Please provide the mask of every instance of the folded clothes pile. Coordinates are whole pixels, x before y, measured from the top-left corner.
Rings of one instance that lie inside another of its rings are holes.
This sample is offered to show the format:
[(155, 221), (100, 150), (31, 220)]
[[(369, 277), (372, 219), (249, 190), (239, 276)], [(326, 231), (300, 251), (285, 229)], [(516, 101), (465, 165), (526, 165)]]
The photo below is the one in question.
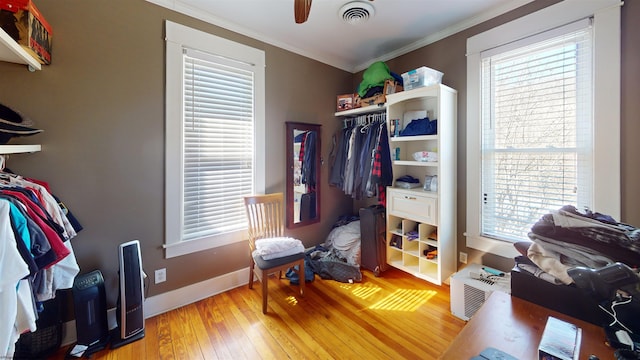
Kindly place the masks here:
[(417, 179), (409, 175), (405, 175), (396, 179), (395, 183), (395, 187), (407, 189), (416, 188), (421, 186), (420, 181)]
[(611, 216), (590, 211), (580, 212), (573, 206), (568, 205), (544, 215), (541, 219), (532, 226), (531, 231), (528, 235), (531, 242), (522, 253), (539, 268), (564, 283), (569, 285), (573, 280), (566, 271), (570, 268), (578, 266), (597, 269), (616, 262), (620, 262), (637, 269), (640, 265), (640, 229), (634, 226), (616, 221)]
[(265, 260), (269, 260), (304, 252), (304, 246), (300, 240), (288, 237), (279, 237), (273, 238), (259, 239), (255, 241), (256, 250), (253, 251), (253, 257), (260, 256)]

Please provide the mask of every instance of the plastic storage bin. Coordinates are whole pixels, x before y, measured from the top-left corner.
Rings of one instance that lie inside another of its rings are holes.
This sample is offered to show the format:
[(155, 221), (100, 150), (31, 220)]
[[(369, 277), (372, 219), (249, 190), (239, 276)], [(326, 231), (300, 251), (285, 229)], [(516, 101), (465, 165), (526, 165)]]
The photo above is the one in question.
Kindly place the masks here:
[(443, 74), (442, 72), (424, 66), (419, 68), (412, 70), (402, 74), (404, 90), (409, 90), (441, 83)]

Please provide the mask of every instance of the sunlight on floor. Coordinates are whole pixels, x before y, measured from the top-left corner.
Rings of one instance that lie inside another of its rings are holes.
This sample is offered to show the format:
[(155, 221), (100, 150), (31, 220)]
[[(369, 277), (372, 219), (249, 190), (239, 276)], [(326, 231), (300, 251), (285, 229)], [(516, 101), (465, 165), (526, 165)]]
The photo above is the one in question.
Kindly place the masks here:
[(430, 299), (438, 293), (433, 290), (419, 290), (399, 289), (378, 302), (370, 306), (369, 309), (378, 310), (403, 311), (412, 312), (416, 310)]
[(372, 296), (382, 290), (379, 286), (371, 284), (361, 284), (363, 285), (356, 286), (352, 291), (352, 292), (355, 296), (360, 298), (362, 299), (366, 299)]
[(286, 300), (288, 304), (293, 305), (297, 305), (298, 303), (298, 299), (294, 296), (289, 296), (284, 300)]

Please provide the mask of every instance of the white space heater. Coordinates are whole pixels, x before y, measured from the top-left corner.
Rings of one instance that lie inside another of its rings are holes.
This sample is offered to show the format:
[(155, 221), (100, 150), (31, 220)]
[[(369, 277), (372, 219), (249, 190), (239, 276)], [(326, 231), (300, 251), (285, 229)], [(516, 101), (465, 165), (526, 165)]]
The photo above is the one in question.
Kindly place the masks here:
[(469, 264), (463, 269), (451, 276), (450, 285), (450, 293), (451, 311), (453, 315), (464, 320), (469, 320), (488, 298), (493, 291), (501, 291), (510, 294), (510, 274), (504, 272), (502, 276), (498, 276), (484, 270), (483, 267), (495, 272), (494, 270), (478, 264)]

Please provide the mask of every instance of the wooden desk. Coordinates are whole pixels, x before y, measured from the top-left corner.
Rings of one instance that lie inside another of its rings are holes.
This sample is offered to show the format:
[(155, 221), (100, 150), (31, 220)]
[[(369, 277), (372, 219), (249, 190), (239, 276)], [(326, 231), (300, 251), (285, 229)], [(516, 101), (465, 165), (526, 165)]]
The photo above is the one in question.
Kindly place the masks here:
[(466, 360), (477, 355), (487, 347), (493, 347), (509, 354), (521, 360), (538, 360), (538, 346), (549, 315), (565, 321), (570, 322), (582, 328), (583, 334), (580, 351), (580, 359), (588, 359), (590, 354), (594, 354), (602, 360), (613, 359), (614, 350), (605, 344), (605, 334), (603, 328), (592, 324), (548, 309), (496, 290), (474, 315), (440, 358), (455, 360)]

